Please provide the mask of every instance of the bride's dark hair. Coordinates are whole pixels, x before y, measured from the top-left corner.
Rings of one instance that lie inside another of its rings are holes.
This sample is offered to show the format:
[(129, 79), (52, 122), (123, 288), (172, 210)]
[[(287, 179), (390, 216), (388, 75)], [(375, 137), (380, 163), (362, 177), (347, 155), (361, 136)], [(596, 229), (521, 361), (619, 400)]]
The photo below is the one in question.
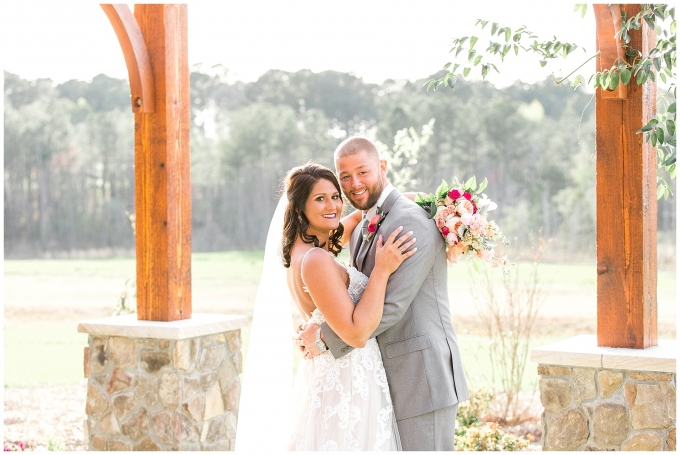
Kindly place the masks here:
[[(291, 260), (290, 252), (295, 241), (298, 236), (306, 243), (312, 243), (317, 247), (324, 247), (325, 243), (320, 245), (317, 236), (307, 234), (309, 223), (303, 211), (307, 200), (315, 184), (321, 179), (329, 180), (341, 195), (340, 186), (334, 174), (330, 169), (315, 163), (309, 163), (291, 169), (286, 176), (284, 182), (288, 203), (285, 211), (282, 244), (283, 266), (289, 269)], [(331, 232), (328, 240), (329, 244), (328, 251), (337, 256), (342, 249), (341, 241), (345, 227), (340, 223), (337, 229)]]

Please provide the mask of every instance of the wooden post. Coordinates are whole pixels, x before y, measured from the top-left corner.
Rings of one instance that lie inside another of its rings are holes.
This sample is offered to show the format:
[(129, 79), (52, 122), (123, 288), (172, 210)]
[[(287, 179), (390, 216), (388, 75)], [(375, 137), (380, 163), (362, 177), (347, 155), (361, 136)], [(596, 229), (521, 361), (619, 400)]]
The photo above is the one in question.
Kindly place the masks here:
[[(601, 88), (596, 91), (596, 129), (597, 257), (598, 287), (597, 308), (597, 332), (598, 346), (641, 349), (657, 345), (657, 248), (656, 151), (637, 131), (656, 115), (656, 83), (650, 80), (640, 87), (632, 80), (625, 91), (604, 94)], [(616, 42), (613, 32), (620, 27), (620, 8), (630, 17), (640, 12), (640, 5), (593, 5), (597, 21), (597, 48), (603, 50), (597, 64), (598, 71), (610, 68), (617, 57), (623, 55), (620, 42)], [(646, 55), (656, 42), (656, 33), (642, 20), (642, 30), (631, 30), (631, 46), (642, 51)]]
[(150, 113), (135, 113), (135, 205), (138, 320), (169, 321), (191, 318), (191, 223), (189, 125), (189, 76), (187, 46), (187, 5), (149, 4), (136, 4), (135, 15), (146, 44), (154, 77), (155, 111)]
[(155, 99), (153, 75), (145, 42), (136, 19), (129, 7), (124, 4), (100, 4), (112, 25), (122, 48), (128, 72), (131, 95), (132, 110), (136, 113), (141, 112), (153, 112), (155, 107)]

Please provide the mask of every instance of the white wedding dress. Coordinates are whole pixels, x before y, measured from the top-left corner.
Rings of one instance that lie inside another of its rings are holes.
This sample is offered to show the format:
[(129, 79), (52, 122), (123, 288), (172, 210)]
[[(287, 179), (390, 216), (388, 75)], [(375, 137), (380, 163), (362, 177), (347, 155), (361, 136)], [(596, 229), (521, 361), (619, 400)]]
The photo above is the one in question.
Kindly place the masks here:
[[(294, 384), (293, 397), (292, 430), (287, 450), (318, 451), (373, 451), (402, 450), (385, 371), (377, 341), (372, 337), (364, 348), (356, 349), (336, 360), (329, 350), (311, 359), (300, 362)], [(350, 280), (348, 293), (356, 306), (367, 286), (368, 278), (354, 267), (346, 266), (338, 261), (348, 272)], [(325, 321), (320, 311), (316, 308), (307, 322), (319, 324)]]

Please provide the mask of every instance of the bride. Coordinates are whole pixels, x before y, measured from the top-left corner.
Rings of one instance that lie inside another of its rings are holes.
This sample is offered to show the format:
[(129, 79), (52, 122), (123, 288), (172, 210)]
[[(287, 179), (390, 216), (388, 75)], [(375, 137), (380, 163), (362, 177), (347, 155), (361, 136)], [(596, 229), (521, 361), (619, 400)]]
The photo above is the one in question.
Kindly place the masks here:
[[(273, 309), (277, 304), (268, 300), (257, 298), (246, 368), (236, 444), (236, 450), (286, 449), (291, 450), (400, 450), (401, 446), (384, 368), (376, 339), (368, 339), (380, 322), (388, 278), (404, 260), (415, 254), (414, 240), (409, 232), (396, 239), (402, 229), (398, 228), (387, 239), (377, 238), (376, 266), (369, 278), (354, 268), (343, 265), (335, 257), (350, 237), (340, 220), (343, 204), (339, 183), (331, 170), (316, 164), (307, 164), (291, 170), (285, 178), (286, 192), (279, 204), (275, 220), (284, 209), (281, 244), (278, 248), (285, 271), (285, 279), (293, 304), (306, 322), (319, 324), (325, 321), (346, 343), (356, 348), (342, 358), (336, 359), (327, 351), (299, 365), (291, 401), (286, 399), (286, 378), (275, 376), (255, 364), (270, 365), (277, 363), (271, 350), (267, 359), (261, 362), (250, 357), (257, 354), (256, 323), (260, 314), (269, 319), (268, 332), (276, 325), (287, 325), (269, 311), (259, 311), (258, 304), (263, 300)], [(268, 403), (261, 399), (276, 381), (281, 381), (277, 388), (277, 397), (270, 393)], [(343, 220), (352, 228), (358, 223), (359, 217), (355, 214)], [(275, 235), (274, 220), (270, 229), (265, 256)], [(274, 265), (265, 257), (262, 282), (268, 265)], [(271, 290), (268, 299), (279, 298)], [(262, 374), (267, 374), (267, 382), (262, 382)], [(277, 309), (278, 316), (286, 312)], [(277, 341), (271, 340), (270, 347)]]

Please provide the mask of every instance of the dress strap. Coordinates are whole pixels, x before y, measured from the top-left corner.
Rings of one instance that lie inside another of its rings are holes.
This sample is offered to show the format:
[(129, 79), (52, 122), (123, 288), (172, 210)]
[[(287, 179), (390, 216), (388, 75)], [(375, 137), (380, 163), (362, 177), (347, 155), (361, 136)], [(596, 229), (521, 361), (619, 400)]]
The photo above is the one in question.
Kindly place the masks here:
[(303, 265), (306, 258), (309, 253), (319, 247), (313, 247), (306, 252), (302, 259), (300, 269), (301, 278), (303, 285), (303, 291), (309, 293), (309, 292), (305, 283), (304, 278), (302, 272)]

